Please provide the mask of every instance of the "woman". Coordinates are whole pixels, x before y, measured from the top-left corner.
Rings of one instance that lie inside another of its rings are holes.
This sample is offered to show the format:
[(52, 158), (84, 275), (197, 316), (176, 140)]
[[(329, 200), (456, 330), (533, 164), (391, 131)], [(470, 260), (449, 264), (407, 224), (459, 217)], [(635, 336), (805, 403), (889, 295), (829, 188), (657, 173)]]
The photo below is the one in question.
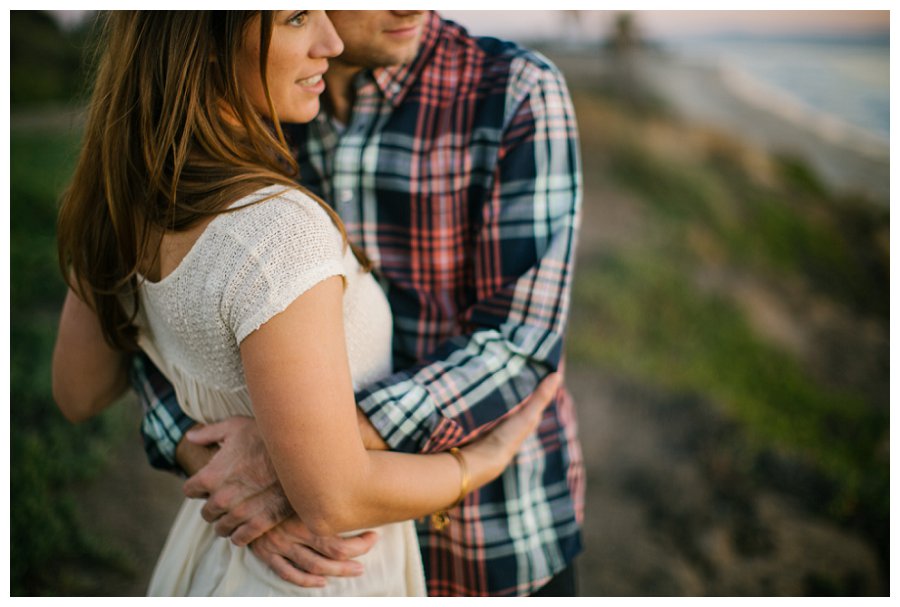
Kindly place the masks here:
[(171, 380), (188, 415), (207, 424), (233, 415), (254, 415), (285, 491), (298, 516), (319, 536), (376, 527), (381, 539), (362, 560), (367, 572), (359, 578), (335, 578), (325, 588), (303, 589), (279, 579), (247, 550), (217, 536), (201, 516), (202, 501), (186, 501), (176, 519), (151, 581), (150, 594), (254, 595), (273, 594), (336, 595), (425, 594), (420, 557), (411, 520), (444, 509), (500, 474), (541, 418), (541, 405), (526, 407), (479, 440), (451, 453), (416, 455), (365, 451), (356, 423), (354, 388), (390, 373), (390, 314), (383, 294), (348, 245), (339, 220), (327, 206), (295, 186), (296, 164), (281, 132), (280, 120), (305, 122), (317, 115), (327, 61), (343, 49), (324, 11), (132, 12), (114, 13), (108, 18), (106, 47), (97, 76), (82, 154), (59, 214), (60, 262), (70, 282), (53, 359), (53, 392), (62, 413), (75, 422), (100, 412), (125, 390), (128, 353), (142, 347)]

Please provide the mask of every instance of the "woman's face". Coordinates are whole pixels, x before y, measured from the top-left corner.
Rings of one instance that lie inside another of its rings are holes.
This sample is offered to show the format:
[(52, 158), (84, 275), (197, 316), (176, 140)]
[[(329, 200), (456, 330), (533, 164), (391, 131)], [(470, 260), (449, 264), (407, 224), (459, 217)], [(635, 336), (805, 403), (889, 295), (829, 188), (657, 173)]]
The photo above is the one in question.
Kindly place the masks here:
[[(324, 10), (306, 11), (275, 11), (267, 62), (267, 77), (269, 92), (279, 119), (286, 122), (310, 122), (319, 111), (319, 98), (326, 86), (322, 77), (328, 66), (328, 59), (342, 53), (343, 46)], [(256, 110), (270, 118), (259, 67), (260, 47), (260, 25), (258, 16), (247, 29), (242, 47), (237, 60), (237, 75), (243, 91)]]

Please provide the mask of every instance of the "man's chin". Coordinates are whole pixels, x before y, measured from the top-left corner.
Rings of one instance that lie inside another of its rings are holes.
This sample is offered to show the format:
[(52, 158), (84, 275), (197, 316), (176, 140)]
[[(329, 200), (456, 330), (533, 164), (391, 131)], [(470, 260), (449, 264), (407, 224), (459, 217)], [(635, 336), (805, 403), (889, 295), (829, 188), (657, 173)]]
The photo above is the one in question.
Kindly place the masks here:
[(400, 65), (407, 64), (413, 61), (418, 53), (419, 47), (418, 41), (414, 41), (416, 42), (407, 47), (391, 52), (389, 61), (382, 65), (385, 67), (393, 65)]
[(409, 63), (414, 60), (419, 50), (419, 40), (412, 44), (404, 45), (392, 45), (370, 50), (366, 53), (356, 56), (345, 53), (340, 56), (330, 60), (333, 66), (342, 66), (357, 69), (364, 68), (373, 69), (397, 66)]

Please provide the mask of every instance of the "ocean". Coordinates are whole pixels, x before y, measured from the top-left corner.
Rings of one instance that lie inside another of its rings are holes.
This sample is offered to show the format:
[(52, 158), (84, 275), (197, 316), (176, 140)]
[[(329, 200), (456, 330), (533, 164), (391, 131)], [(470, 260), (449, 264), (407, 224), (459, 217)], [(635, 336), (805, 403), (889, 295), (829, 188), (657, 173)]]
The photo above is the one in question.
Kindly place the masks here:
[(715, 65), (724, 73), (732, 75), (732, 81), (743, 83), (743, 93), (763, 97), (774, 105), (791, 106), (826, 115), (832, 119), (859, 129), (885, 143), (889, 143), (890, 123), (890, 62), (889, 41), (886, 37), (850, 38), (822, 37), (757, 37), (720, 35), (715, 37), (665, 40), (659, 42), (661, 46), (691, 61)]

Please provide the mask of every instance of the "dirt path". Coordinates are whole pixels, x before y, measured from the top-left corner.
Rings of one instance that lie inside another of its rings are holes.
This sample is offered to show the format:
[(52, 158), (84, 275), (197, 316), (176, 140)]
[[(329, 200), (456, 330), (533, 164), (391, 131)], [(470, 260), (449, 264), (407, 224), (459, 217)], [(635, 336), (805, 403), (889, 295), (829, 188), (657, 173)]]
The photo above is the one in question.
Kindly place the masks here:
[(663, 394), (592, 369), (572, 365), (567, 377), (579, 410), (580, 433), (585, 454), (588, 483), (584, 553), (579, 562), (581, 593), (586, 596), (650, 596), (769, 595), (773, 596), (875, 594), (885, 591), (874, 550), (854, 535), (810, 513), (789, 496), (756, 484), (744, 470), (740, 452), (734, 450), (736, 431), (707, 404), (689, 395)]
[(87, 587), (95, 586), (99, 594), (110, 596), (144, 596), (153, 567), (165, 541), (168, 530), (182, 501), (181, 480), (173, 475), (152, 469), (147, 462), (137, 431), (138, 423), (138, 405), (128, 403), (134, 415), (133, 434), (116, 447), (110, 458), (110, 467), (100, 478), (84, 486), (73, 496), (86, 532), (120, 555), (122, 572), (106, 571), (103, 579), (96, 579), (97, 571), (81, 571), (80, 575), (94, 579), (87, 583)]

